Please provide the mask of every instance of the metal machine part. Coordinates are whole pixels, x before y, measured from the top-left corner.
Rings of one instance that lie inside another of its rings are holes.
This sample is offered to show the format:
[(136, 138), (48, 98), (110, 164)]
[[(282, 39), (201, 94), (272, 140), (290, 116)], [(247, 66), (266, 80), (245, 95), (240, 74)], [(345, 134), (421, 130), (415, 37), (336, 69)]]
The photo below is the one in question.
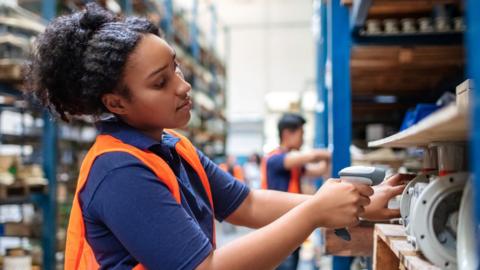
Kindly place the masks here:
[(435, 143), (431, 145), (437, 146), (438, 150), (438, 165), (439, 175), (444, 175), (449, 174), (454, 172), (465, 171), (467, 166), (466, 165), (466, 147), (465, 143)]
[(424, 148), (423, 155), (422, 170), (425, 174), (429, 174), (434, 172), (438, 172), (438, 157), (437, 150), (436, 146), (431, 145), (427, 148)]
[(429, 179), (428, 179), (427, 175), (419, 174), (421, 175), (418, 175), (409, 182), (406, 186), (402, 194), (400, 204), (400, 211), (402, 220), (402, 224), (406, 227), (409, 225), (411, 207), (413, 200), (415, 185), (418, 183), (428, 183)]
[(475, 223), (473, 212), (473, 202), (472, 179), (469, 180), (464, 189), (459, 212), (457, 243), (457, 250), (458, 270), (475, 270), (480, 269), (480, 264), (476, 250)]
[(459, 208), (463, 190), (469, 176), (468, 172), (461, 172), (437, 177), (421, 191), (411, 214), (410, 225), (411, 238), (413, 246), (422, 251), (426, 258), (436, 265), (444, 269), (456, 269), (457, 265), (456, 251), (457, 241), (457, 228)]

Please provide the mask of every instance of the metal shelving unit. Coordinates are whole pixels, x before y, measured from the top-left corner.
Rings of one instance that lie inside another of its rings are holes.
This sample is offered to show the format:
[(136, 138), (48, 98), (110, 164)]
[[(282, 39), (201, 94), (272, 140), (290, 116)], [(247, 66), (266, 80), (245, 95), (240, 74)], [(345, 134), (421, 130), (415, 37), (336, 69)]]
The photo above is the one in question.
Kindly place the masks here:
[[(351, 101), (352, 93), (351, 70), (351, 49), (359, 45), (401, 45), (405, 46), (430, 44), (463, 46), (466, 50), (465, 64), (466, 68), (466, 77), (473, 79), (474, 83), (479, 84), (480, 80), (480, 57), (478, 48), (480, 48), (480, 2), (476, 0), (457, 0), (409, 1), (405, 0), (393, 1), (355, 0), (351, 1), (341, 0), (326, 1), (322, 0), (317, 0), (316, 15), (319, 19), (314, 22), (319, 24), (320, 33), (317, 38), (317, 74), (318, 110), (316, 116), (316, 131), (315, 144), (320, 147), (327, 145), (333, 150), (333, 177), (343, 167), (350, 165), (350, 157), (349, 148), (351, 144), (352, 122), (352, 106)], [(378, 35), (366, 37), (359, 34), (370, 12), (376, 12), (380, 9), (371, 10), (373, 5), (403, 4), (402, 8), (397, 10), (408, 13), (412, 6), (421, 5), (425, 11), (436, 3), (451, 4), (463, 3), (463, 10), (466, 21), (466, 30), (464, 34), (458, 33), (414, 35)], [(480, 157), (480, 92), (477, 86), (471, 98), (472, 107), (469, 132), (471, 169), (474, 175), (474, 188), (476, 194), (480, 194), (480, 165), (476, 162)], [(475, 200), (477, 224), (480, 224), (480, 196), (476, 196)], [(334, 261), (334, 270), (347, 269), (347, 261)], [(350, 11), (348, 7), (343, 5), (348, 2), (352, 5)]]
[[(59, 224), (57, 224), (57, 212), (63, 208), (57, 209), (57, 181), (58, 173), (62, 171), (58, 164), (59, 156), (58, 148), (65, 143), (69, 144), (74, 140), (67, 138), (62, 138), (60, 126), (48, 112), (39, 112), (44, 124), (41, 135), (27, 135), (21, 136), (4, 134), (1, 142), (24, 143), (41, 146), (43, 169), (48, 180), (48, 194), (36, 194), (25, 197), (14, 197), (1, 201), (0, 204), (13, 204), (32, 203), (41, 208), (43, 217), (41, 242), (43, 253), (43, 262), (42, 269), (49, 270), (56, 269), (56, 261), (57, 243), (56, 234)], [(174, 24), (175, 12), (172, 0), (162, 1), (164, 15), (159, 23), (166, 35), (166, 39), (175, 46), (180, 60), (188, 63), (196, 72), (193, 77), (195, 82), (195, 76), (213, 78), (214, 87), (211, 80), (197, 84), (193, 83), (193, 88), (201, 93), (208, 102), (218, 106), (215, 96), (225, 86), (222, 72), (218, 73), (217, 62), (213, 63), (211, 59), (202, 62), (204, 52), (211, 53), (215, 48), (213, 38), (207, 48), (199, 42), (200, 33), (196, 21), (196, 16), (198, 12), (198, 0), (194, 2), (193, 9), (187, 12), (193, 13), (193, 19), (188, 23), (190, 40), (187, 44), (175, 44), (178, 33), (174, 31)], [(42, 0), (40, 11), (46, 22), (51, 20), (57, 15), (57, 0)], [(222, 120), (226, 126), (223, 114), (206, 108), (200, 104), (196, 110), (199, 110), (198, 114), (206, 114), (207, 120), (211, 117)], [(0, 83), (0, 92), (17, 98), (21, 97), (21, 92), (8, 84)], [(118, 0), (124, 14), (130, 15), (134, 12), (131, 0)], [(216, 10), (214, 4), (210, 5), (210, 13), (214, 21), (216, 20)], [(14, 105), (1, 105), (0, 109), (18, 111)], [(205, 138), (204, 131), (196, 128), (191, 131), (194, 136), (197, 131)], [(214, 134), (216, 138), (208, 140), (220, 139), (218, 134)], [(88, 142), (82, 142), (82, 147), (88, 145)], [(226, 128), (221, 136), (225, 136)], [(152, 12), (162, 12), (156, 9)], [(212, 37), (216, 37), (214, 32)], [(212, 31), (216, 30), (213, 26)]]

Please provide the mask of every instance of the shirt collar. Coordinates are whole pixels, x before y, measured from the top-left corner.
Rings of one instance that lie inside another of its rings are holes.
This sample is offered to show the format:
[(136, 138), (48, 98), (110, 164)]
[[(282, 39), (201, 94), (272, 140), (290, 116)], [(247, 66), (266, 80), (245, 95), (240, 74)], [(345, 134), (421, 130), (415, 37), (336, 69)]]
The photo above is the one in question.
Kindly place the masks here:
[(97, 128), (101, 134), (110, 135), (124, 142), (142, 150), (147, 150), (154, 146), (159, 145), (167, 146), (169, 148), (175, 148), (176, 143), (179, 141), (179, 138), (173, 136), (165, 132), (163, 133), (162, 140), (158, 141), (144, 134), (138, 130), (115, 117), (107, 118), (96, 123)]

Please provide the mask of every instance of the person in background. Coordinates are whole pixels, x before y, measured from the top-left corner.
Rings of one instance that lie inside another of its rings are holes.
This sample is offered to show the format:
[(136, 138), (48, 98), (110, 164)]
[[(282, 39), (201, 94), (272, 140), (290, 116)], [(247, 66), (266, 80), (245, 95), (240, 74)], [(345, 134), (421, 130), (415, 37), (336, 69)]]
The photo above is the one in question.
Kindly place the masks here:
[[(288, 113), (282, 116), (278, 123), (278, 131), (280, 142), (280, 146), (266, 155), (262, 162), (262, 188), (301, 194), (301, 182), (302, 176), (319, 177), (327, 173), (330, 161), (330, 152), (323, 149), (315, 149), (311, 151), (303, 153), (299, 152), (303, 144), (303, 139), (304, 131), (303, 127), (306, 121), (300, 114)], [(296, 269), (299, 261), (300, 248), (298, 248), (280, 265), (278, 269), (285, 270)]]
[(250, 187), (254, 189), (258, 189), (260, 188), (261, 176), (260, 170), (261, 158), (259, 154), (257, 153), (253, 153), (249, 158), (247, 162), (245, 163), (243, 167), (246, 181), (248, 182)]
[(233, 155), (229, 155), (226, 160), (226, 162), (219, 164), (220, 169), (231, 174), (234, 178), (240, 181), (245, 183), (245, 179), (243, 169), (238, 163), (237, 165), (237, 160), (235, 156)]

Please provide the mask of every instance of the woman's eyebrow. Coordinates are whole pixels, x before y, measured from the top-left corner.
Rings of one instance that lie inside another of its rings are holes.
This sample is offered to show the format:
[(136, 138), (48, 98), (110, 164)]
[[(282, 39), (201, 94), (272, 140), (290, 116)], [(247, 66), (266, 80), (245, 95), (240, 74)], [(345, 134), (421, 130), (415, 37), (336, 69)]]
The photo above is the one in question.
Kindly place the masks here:
[[(155, 75), (161, 72), (167, 68), (171, 64), (169, 63), (168, 63), (163, 66), (157, 69), (150, 73), (147, 77), (147, 79), (150, 78)], [(172, 61), (175, 61), (176, 59), (176, 53), (177, 52), (173, 51), (172, 56)]]

